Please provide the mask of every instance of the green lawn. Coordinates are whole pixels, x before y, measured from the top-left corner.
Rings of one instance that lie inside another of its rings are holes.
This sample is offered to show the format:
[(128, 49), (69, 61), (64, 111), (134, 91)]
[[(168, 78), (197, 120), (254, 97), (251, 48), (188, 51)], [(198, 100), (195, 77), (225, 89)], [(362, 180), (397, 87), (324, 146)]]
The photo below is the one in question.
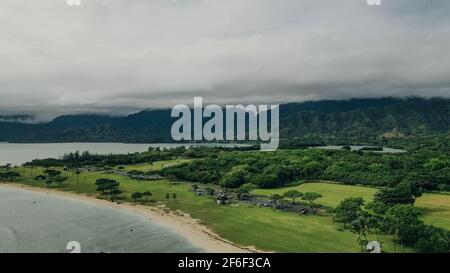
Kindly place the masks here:
[[(336, 207), (340, 201), (347, 197), (362, 197), (367, 202), (372, 201), (374, 193), (378, 190), (374, 188), (358, 186), (324, 183), (306, 183), (297, 186), (274, 189), (258, 189), (253, 191), (254, 194), (263, 195), (280, 194), (280, 195), (289, 190), (294, 189), (303, 192), (315, 192), (320, 193), (323, 197), (317, 200), (315, 203), (330, 207)], [(421, 212), (423, 221), (429, 224), (450, 230), (450, 194), (426, 193), (416, 201), (416, 206)]]
[(151, 164), (147, 163), (128, 165), (123, 165), (124, 170), (128, 171), (132, 170), (145, 171), (155, 170), (159, 170), (167, 166), (171, 166), (180, 164), (186, 162), (193, 161), (190, 159), (174, 159), (172, 160), (158, 161)]
[(307, 192), (314, 192), (319, 193), (323, 196), (315, 202), (322, 205), (330, 207), (336, 207), (339, 203), (339, 202), (348, 197), (361, 197), (367, 202), (372, 201), (374, 193), (378, 190), (374, 188), (356, 186), (336, 184), (326, 183), (306, 183), (297, 186), (274, 189), (258, 189), (253, 191), (253, 194), (262, 195), (268, 196), (274, 194), (279, 194), (281, 195), (289, 190), (296, 190), (304, 193)]
[[(318, 216), (300, 216), (294, 213), (274, 211), (270, 208), (260, 208), (243, 203), (237, 203), (227, 206), (219, 206), (209, 197), (200, 197), (189, 191), (191, 183), (179, 183), (171, 184), (168, 180), (152, 181), (139, 181), (113, 174), (104, 174), (97, 172), (85, 172), (80, 175), (79, 184), (76, 183), (76, 176), (71, 172), (63, 172), (69, 179), (60, 190), (96, 195), (94, 181), (99, 178), (112, 178), (120, 182), (120, 188), (123, 192), (122, 200), (131, 202), (131, 193), (138, 191), (151, 191), (153, 195), (148, 205), (155, 205), (163, 203), (173, 210), (181, 210), (200, 220), (204, 224), (224, 238), (244, 246), (254, 246), (265, 251), (288, 252), (359, 252), (360, 249), (356, 241), (356, 235), (347, 230), (343, 230), (341, 224), (333, 224), (331, 219), (328, 215)], [(324, 195), (323, 202), (329, 204), (336, 204), (341, 197), (345, 197), (346, 192), (355, 193), (363, 190), (350, 191), (347, 186), (331, 185), (335, 190), (329, 191), (325, 184), (301, 185), (313, 188), (299, 188), (303, 190), (314, 191), (320, 192)], [(19, 168), (23, 176), (22, 183), (41, 187), (45, 187), (45, 183), (31, 180), (31, 169)], [(393, 246), (391, 238), (387, 236), (382, 236), (383, 250), (387, 252), (393, 252)], [(167, 193), (176, 193), (178, 198), (169, 200), (165, 197)], [(326, 197), (336, 192), (340, 192), (338, 197)], [(36, 169), (34, 175), (43, 171)], [(366, 190), (374, 190), (369, 188), (362, 188)]]
[(418, 207), (423, 214), (423, 220), (428, 224), (443, 228), (450, 230), (450, 194), (444, 194), (426, 193), (416, 201), (416, 207)]

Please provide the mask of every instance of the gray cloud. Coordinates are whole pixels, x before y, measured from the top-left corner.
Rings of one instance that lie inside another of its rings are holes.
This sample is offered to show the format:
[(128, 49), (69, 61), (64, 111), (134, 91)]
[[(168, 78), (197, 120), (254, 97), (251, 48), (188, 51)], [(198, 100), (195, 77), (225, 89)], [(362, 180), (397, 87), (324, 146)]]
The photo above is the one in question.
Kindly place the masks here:
[(89, 112), (104, 113), (124, 113), (139, 109), (172, 106), (176, 103), (192, 103), (193, 96), (201, 95), (208, 101), (217, 103), (236, 102), (277, 102), (356, 97), (395, 96), (450, 96), (450, 54), (446, 53), (450, 45), (450, 3), (446, 0), (384, 0), (382, 7), (369, 7), (364, 0), (112, 0), (82, 0), (82, 7), (68, 7), (64, 0), (4, 0), (0, 9), (0, 112), (38, 113), (42, 117), (48, 118), (57, 114)]

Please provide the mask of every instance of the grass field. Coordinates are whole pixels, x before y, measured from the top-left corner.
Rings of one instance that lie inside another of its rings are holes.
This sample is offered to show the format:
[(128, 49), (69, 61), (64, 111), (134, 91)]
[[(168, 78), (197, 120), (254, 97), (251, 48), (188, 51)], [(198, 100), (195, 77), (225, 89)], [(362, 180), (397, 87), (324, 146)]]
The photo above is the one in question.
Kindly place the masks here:
[(262, 195), (268, 196), (274, 194), (279, 194), (281, 195), (289, 190), (296, 190), (304, 193), (307, 192), (314, 192), (319, 193), (323, 196), (314, 202), (328, 207), (336, 207), (339, 203), (341, 201), (347, 197), (361, 197), (367, 202), (372, 201), (374, 195), (377, 189), (373, 188), (354, 186), (337, 184), (323, 183), (306, 183), (297, 186), (291, 187), (282, 188), (274, 189), (258, 189), (253, 191), (253, 194)]
[[(280, 194), (280, 195), (289, 190), (294, 189), (303, 192), (315, 192), (320, 193), (323, 197), (317, 200), (316, 203), (329, 207), (336, 207), (340, 201), (347, 197), (362, 197), (367, 202), (372, 201), (374, 195), (377, 190), (376, 188), (326, 183), (306, 183), (297, 186), (275, 189), (258, 189), (253, 191), (254, 194), (263, 195)], [(426, 193), (416, 201), (416, 206), (422, 214), (422, 219), (425, 223), (450, 230), (450, 194)]]
[[(104, 174), (97, 172), (84, 172), (80, 175), (78, 185), (75, 176), (72, 172), (64, 172), (63, 175), (70, 177), (61, 190), (97, 195), (94, 184), (97, 178), (111, 178), (120, 182), (120, 188), (123, 192), (122, 200), (131, 202), (131, 193), (138, 191), (151, 191), (153, 195), (148, 205), (166, 204), (166, 206), (174, 210), (181, 210), (200, 220), (204, 224), (224, 238), (244, 246), (254, 246), (265, 251), (288, 252), (359, 252), (360, 249), (356, 241), (356, 235), (347, 230), (343, 230), (341, 224), (334, 224), (329, 216), (325, 215), (303, 216), (288, 212), (274, 211), (270, 208), (260, 208), (244, 203), (237, 203), (227, 206), (218, 206), (211, 197), (197, 196), (189, 190), (191, 183), (171, 183), (167, 180), (153, 181), (139, 181), (113, 174)], [(362, 191), (374, 189), (337, 185), (331, 185), (332, 191), (328, 188), (330, 184), (312, 184), (299, 186), (301, 190), (321, 192), (324, 196), (322, 200), (323, 204), (333, 205), (348, 194), (364, 192), (365, 196), (370, 197), (370, 193)], [(45, 187), (45, 183), (31, 180), (31, 169), (19, 168), (24, 178), (21, 182), (33, 186)], [(393, 244), (390, 236), (382, 236), (383, 251), (393, 252)], [(177, 199), (166, 199), (166, 193), (176, 193)], [(43, 171), (39, 169), (34, 170), (34, 175)], [(335, 192), (339, 192), (336, 197), (330, 197)], [(371, 239), (375, 239), (374, 235)]]
[(176, 159), (172, 160), (158, 161), (151, 164), (147, 163), (138, 164), (130, 165), (123, 165), (124, 170), (128, 171), (133, 170), (143, 171), (158, 170), (163, 168), (167, 166), (171, 166), (191, 161), (190, 159)]
[(416, 205), (423, 214), (423, 220), (428, 224), (443, 228), (450, 230), (450, 194), (442, 194), (426, 193), (416, 201)]

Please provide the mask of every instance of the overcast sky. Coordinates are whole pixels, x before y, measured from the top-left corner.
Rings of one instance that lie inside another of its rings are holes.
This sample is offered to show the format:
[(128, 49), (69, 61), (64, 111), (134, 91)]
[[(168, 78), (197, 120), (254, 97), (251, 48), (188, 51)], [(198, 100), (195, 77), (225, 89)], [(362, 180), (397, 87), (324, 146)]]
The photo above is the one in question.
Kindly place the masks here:
[(365, 0), (83, 0), (80, 7), (67, 6), (66, 0), (2, 0), (0, 10), (0, 113), (37, 113), (46, 118), (56, 114), (85, 112), (124, 113), (146, 108), (171, 107), (177, 103), (193, 103), (193, 96), (203, 96), (208, 102), (221, 103), (231, 102), (264, 103), (357, 97), (401, 96), (450, 96), (450, 0), (383, 0), (383, 6), (375, 7), (368, 6)]

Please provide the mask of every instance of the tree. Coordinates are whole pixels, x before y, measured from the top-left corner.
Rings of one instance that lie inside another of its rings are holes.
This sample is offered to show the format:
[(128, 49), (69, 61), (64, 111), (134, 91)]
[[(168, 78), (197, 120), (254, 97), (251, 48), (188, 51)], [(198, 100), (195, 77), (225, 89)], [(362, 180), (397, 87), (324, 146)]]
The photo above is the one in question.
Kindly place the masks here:
[(69, 177), (57, 176), (55, 177), (53, 177), (48, 180), (51, 182), (53, 182), (59, 184), (60, 187), (64, 181), (65, 182), (68, 178)]
[(242, 185), (239, 187), (239, 192), (241, 193), (245, 193), (249, 194), (250, 193), (257, 188), (257, 186), (251, 183), (247, 183)]
[(107, 191), (117, 186), (118, 186), (119, 183), (117, 181), (110, 179), (105, 178), (101, 178), (97, 180), (96, 179), (95, 185), (96, 183), (96, 191), (100, 191), (103, 196), (106, 192)]
[(450, 253), (450, 233), (449, 231), (434, 227), (425, 225), (421, 232), (420, 238), (414, 247), (420, 252), (425, 253)]
[(69, 177), (61, 176), (62, 172), (58, 170), (50, 169), (46, 169), (48, 170), (44, 170), (44, 172), (47, 176), (47, 180), (46, 182), (47, 186), (49, 186), (53, 183), (57, 183), (60, 187), (68, 178)]
[(331, 208), (327, 208), (326, 211), (330, 216), (332, 218), (333, 224), (335, 224), (336, 218), (336, 213), (335, 209)]
[(43, 173), (48, 174), (46, 175), (50, 178), (54, 177), (59, 176), (61, 175), (61, 171), (52, 169), (48, 169), (43, 171), (45, 172)]
[(230, 170), (230, 171), (226, 173), (220, 181), (220, 185), (225, 188), (236, 188), (240, 186), (245, 183), (245, 178), (248, 174), (247, 167), (249, 166), (245, 165), (239, 165), (234, 167)]
[(114, 201), (117, 197), (118, 195), (122, 194), (122, 191), (117, 188), (115, 188), (111, 190), (108, 193), (108, 194), (110, 198), (111, 202), (115, 202)]
[(376, 240), (381, 244), (382, 243), (379, 237), (381, 224), (383, 222), (383, 218), (375, 215), (369, 214), (368, 215), (366, 223), (369, 230), (372, 235), (373, 232), (376, 236)]
[(0, 182), (1, 180), (8, 181), (12, 181), (22, 176), (19, 173), (15, 172), (7, 171), (9, 172), (1, 173), (0, 176)]
[(392, 188), (386, 188), (382, 189), (375, 194), (374, 199), (375, 202), (381, 202), (389, 206), (392, 206), (402, 204), (413, 205), (416, 198), (422, 196), (422, 190), (413, 183), (405, 181), (400, 183), (396, 187)]
[(303, 194), (300, 192), (296, 190), (289, 190), (289, 191), (284, 193), (283, 196), (286, 198), (288, 198), (292, 200), (292, 204), (295, 204), (296, 199), (302, 196)]
[(96, 191), (100, 191), (102, 195), (109, 195), (113, 202), (114, 197), (121, 194), (122, 193), (118, 193), (119, 182), (118, 182), (114, 180), (105, 178), (101, 178), (96, 181), (96, 187), (97, 185)]
[(142, 198), (143, 196), (144, 195), (140, 192), (135, 192), (133, 193), (132, 193), (131, 197), (133, 200), (135, 202)]
[(439, 191), (448, 191), (450, 188), (450, 186), (447, 185), (443, 183), (442, 183), (438, 185), (437, 188)]
[(170, 194), (168, 193), (166, 193), (166, 199), (170, 199)]
[(364, 252), (364, 247), (367, 243), (368, 242), (367, 237), (370, 233), (369, 223), (368, 225), (370, 215), (367, 212), (361, 211), (357, 213), (357, 215), (356, 219), (351, 222), (351, 230), (358, 235), (357, 237), (357, 241), (361, 247), (361, 251)]
[(147, 191), (142, 194), (145, 199), (146, 203), (147, 202), (149, 197), (152, 196), (152, 192), (148, 191)]
[(280, 195), (278, 194), (274, 194), (270, 196), (270, 200), (273, 204), (273, 205), (274, 210), (277, 206), (279, 200), (283, 199), (284, 198)]
[(377, 201), (373, 202), (371, 202), (366, 205), (366, 209), (370, 210), (379, 215), (384, 215), (386, 212), (390, 207), (387, 205), (381, 202)]
[(311, 205), (312, 208), (316, 207), (315, 206), (314, 201), (322, 197), (320, 194), (312, 192), (307, 192), (302, 195), (302, 200), (308, 201)]
[(413, 206), (409, 205), (396, 205), (389, 209), (386, 213), (384, 221), (384, 228), (388, 233), (392, 234), (399, 239), (402, 244), (413, 246), (416, 244), (419, 238), (420, 232), (423, 227), (423, 222), (419, 218), (419, 213)]
[(174, 194), (173, 192), (172, 197), (174, 200), (177, 198), (177, 194), (175, 193)]
[(346, 225), (357, 219), (358, 215), (359, 212), (362, 211), (362, 207), (364, 203), (364, 202), (363, 198), (359, 197), (349, 197), (340, 202), (340, 204), (336, 207), (335, 212), (335, 216), (336, 220), (344, 223), (344, 228), (346, 228)]

